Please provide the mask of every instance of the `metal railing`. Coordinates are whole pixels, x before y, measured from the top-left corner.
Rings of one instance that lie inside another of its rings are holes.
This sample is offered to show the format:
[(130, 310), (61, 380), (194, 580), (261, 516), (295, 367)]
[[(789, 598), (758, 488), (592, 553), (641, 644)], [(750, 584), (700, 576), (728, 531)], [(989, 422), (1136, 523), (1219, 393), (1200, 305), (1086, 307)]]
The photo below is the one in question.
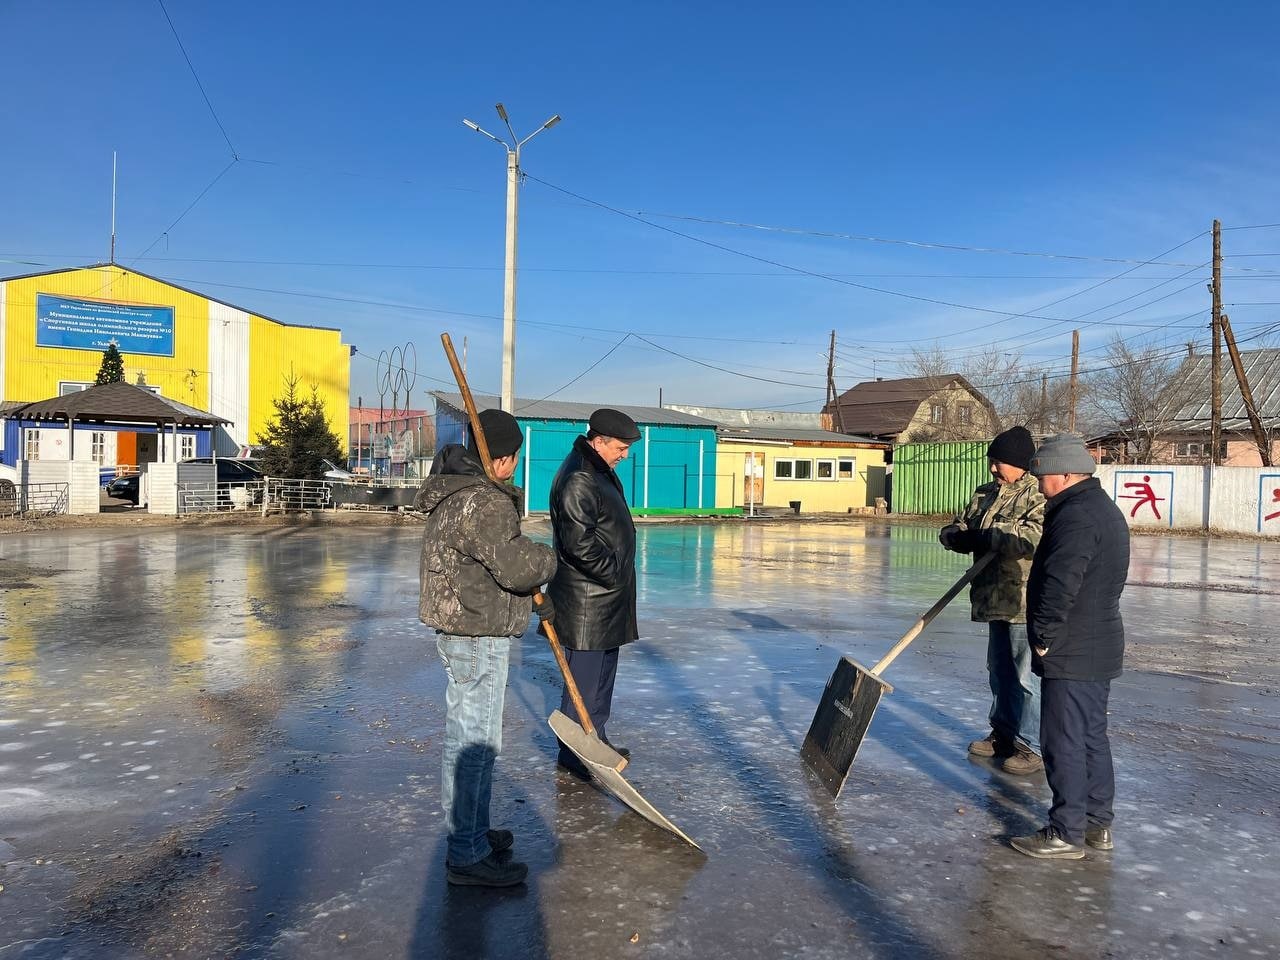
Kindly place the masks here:
[(69, 483), (38, 483), (16, 484), (8, 480), (0, 480), (0, 518), (14, 518), (22, 520), (33, 520), (69, 512)]
[(257, 508), (263, 503), (266, 482), (221, 482), (179, 482), (178, 489), (178, 510), (179, 514), (245, 510)]

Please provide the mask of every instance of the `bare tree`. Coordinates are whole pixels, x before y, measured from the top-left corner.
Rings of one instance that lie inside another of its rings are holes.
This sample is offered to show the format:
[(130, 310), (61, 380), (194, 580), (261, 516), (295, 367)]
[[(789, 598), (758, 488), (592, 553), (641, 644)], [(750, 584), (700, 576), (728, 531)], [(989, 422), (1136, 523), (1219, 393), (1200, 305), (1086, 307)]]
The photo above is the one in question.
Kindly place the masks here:
[(1190, 398), (1183, 360), (1157, 345), (1130, 346), (1117, 334), (1107, 348), (1103, 367), (1087, 376), (1089, 404), (1101, 422), (1123, 437), (1138, 463), (1151, 462), (1155, 449), (1162, 439), (1176, 430), (1174, 417)]

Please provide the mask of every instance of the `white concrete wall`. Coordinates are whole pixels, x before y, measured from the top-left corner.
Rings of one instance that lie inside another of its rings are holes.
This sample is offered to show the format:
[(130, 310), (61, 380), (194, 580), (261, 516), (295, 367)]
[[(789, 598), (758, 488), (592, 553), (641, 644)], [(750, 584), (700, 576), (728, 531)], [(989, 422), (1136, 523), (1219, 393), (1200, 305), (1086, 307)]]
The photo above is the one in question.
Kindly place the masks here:
[(153, 514), (177, 515), (178, 511), (177, 463), (169, 462), (148, 464), (140, 482), (140, 495), (145, 492), (149, 512)]
[(22, 460), (18, 462), (18, 471), (22, 483), (29, 484), (58, 483), (70, 483), (70, 463), (65, 460), (43, 460), (31, 461)]
[(100, 508), (100, 474), (98, 464), (92, 461), (82, 462), (78, 460), (68, 464), (69, 484), (69, 503), (68, 512), (72, 514), (97, 514)]
[(1213, 490), (1210, 502), (1209, 524), (1213, 529), (1236, 532), (1280, 536), (1280, 468), (1248, 467), (1221, 467), (1213, 470)]
[(1102, 486), (1121, 508), (1131, 527), (1175, 529), (1208, 529), (1280, 537), (1280, 468), (1144, 465), (1102, 465), (1096, 473)]

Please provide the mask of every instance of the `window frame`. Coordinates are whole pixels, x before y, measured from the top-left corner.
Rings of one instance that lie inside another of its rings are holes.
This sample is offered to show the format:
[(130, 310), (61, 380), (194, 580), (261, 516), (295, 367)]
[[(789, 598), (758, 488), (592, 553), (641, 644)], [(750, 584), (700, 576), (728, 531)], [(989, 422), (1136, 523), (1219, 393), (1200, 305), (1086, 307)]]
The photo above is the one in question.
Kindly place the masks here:
[[(821, 482), (837, 482), (836, 469), (836, 458), (815, 458), (814, 463), (814, 479)], [(823, 477), (821, 471), (823, 464), (829, 465), (831, 475)]]
[(188, 434), (180, 434), (178, 447), (179, 453), (178, 461), (182, 461), (195, 458), (197, 445), (195, 436)]
[[(814, 458), (774, 458), (774, 481), (796, 481), (807, 482), (814, 479)], [(791, 472), (787, 477), (779, 474), (780, 467), (784, 464), (788, 466)], [(808, 475), (798, 476), (802, 464)]]
[(100, 466), (105, 465), (107, 441), (107, 436), (105, 431), (90, 431), (90, 460)]
[(23, 459), (34, 462), (40, 460), (40, 452), (41, 432), (40, 428), (23, 428), (23, 449), (24, 455)]
[(944, 404), (934, 403), (930, 402), (930, 424), (935, 425), (945, 424), (945, 420), (946, 408)]
[[(856, 457), (841, 457), (837, 459), (837, 473), (836, 478), (838, 481), (847, 480), (854, 480), (857, 476), (857, 466)], [(847, 476), (843, 475), (842, 468), (844, 464), (848, 464), (849, 471)]]

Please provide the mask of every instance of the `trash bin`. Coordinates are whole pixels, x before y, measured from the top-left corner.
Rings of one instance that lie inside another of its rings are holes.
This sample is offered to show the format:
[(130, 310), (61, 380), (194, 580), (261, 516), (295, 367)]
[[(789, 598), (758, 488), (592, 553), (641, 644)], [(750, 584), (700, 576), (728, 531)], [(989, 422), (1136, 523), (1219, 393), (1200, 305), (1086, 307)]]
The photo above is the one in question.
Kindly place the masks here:
[(794, 513), (798, 515), (801, 510), (802, 501), (789, 501), (789, 504)]

